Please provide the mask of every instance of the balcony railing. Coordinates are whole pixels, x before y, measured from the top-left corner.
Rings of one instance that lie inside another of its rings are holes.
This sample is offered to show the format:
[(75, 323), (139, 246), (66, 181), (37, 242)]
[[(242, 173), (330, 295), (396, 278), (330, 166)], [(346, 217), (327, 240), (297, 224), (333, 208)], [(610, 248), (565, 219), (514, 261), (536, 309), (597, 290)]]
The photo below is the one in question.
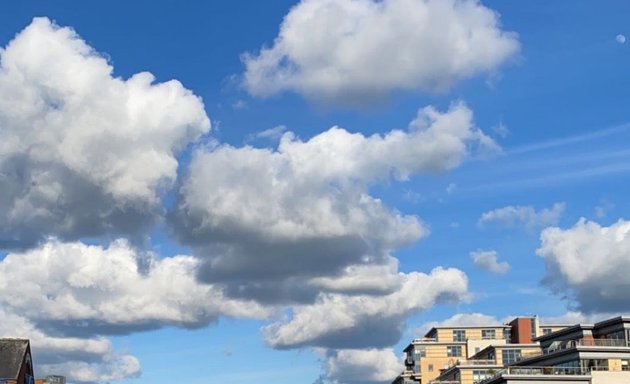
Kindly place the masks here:
[(576, 341), (578, 346), (605, 346), (624, 347), (628, 347), (629, 345), (628, 341), (624, 339), (580, 339)]
[(545, 349), (543, 350), (542, 354), (548, 354), (563, 350), (570, 349), (580, 346), (593, 347), (630, 347), (630, 343), (624, 339), (592, 339), (577, 339), (573, 340), (559, 341), (555, 342)]
[(484, 384), (499, 376), (506, 375), (571, 375), (577, 376), (588, 375), (594, 370), (608, 371), (608, 367), (599, 367), (597, 368), (593, 367), (589, 368), (573, 367), (522, 367), (512, 366), (499, 370), (492, 376), (478, 382), (475, 384)]
[(463, 359), (459, 359), (452, 365), (495, 365), (497, 364), (496, 360), (492, 359), (475, 359), (469, 360)]
[(413, 342), (436, 342), (438, 341), (437, 338), (433, 338), (423, 337), (424, 338), (419, 338), (413, 339), (412, 343)]

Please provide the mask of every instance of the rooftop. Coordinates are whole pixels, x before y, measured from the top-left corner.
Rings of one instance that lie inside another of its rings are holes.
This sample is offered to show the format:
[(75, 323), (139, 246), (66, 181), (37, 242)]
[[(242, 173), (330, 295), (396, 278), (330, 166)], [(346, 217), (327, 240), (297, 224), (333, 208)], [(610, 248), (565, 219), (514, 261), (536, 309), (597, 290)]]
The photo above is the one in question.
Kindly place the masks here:
[(15, 379), (19, 376), (19, 371), (28, 348), (29, 341), (24, 339), (0, 339), (0, 379)]

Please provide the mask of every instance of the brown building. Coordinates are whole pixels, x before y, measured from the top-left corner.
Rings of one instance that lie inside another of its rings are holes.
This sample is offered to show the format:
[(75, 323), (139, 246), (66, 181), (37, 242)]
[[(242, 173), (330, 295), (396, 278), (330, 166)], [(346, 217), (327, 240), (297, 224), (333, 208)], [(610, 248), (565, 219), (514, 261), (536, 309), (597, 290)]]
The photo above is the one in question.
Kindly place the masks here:
[(5, 384), (34, 384), (34, 375), (29, 340), (21, 339), (0, 339), (0, 383)]

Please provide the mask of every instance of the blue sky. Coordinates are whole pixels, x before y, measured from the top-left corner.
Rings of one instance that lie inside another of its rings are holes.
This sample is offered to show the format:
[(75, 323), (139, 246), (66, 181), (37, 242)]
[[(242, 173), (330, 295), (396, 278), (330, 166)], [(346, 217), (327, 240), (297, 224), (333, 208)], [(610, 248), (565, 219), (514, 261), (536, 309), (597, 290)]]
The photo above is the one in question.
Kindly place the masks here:
[(165, 383), (170, 382), (389, 383), (401, 369), (401, 348), (430, 324), (504, 320), (510, 316), (536, 314), (551, 322), (589, 321), (629, 311), (627, 265), (630, 260), (630, 231), (627, 176), (630, 170), (630, 119), (627, 114), (630, 59), (629, 5), (623, 1), (507, 2), (503, 1), (339, 0), (190, 2), (158, 1), (26, 1), (0, 3), (0, 190), (0, 309), (5, 319), (0, 335), (31, 338), (37, 374), (62, 373), (73, 382)]

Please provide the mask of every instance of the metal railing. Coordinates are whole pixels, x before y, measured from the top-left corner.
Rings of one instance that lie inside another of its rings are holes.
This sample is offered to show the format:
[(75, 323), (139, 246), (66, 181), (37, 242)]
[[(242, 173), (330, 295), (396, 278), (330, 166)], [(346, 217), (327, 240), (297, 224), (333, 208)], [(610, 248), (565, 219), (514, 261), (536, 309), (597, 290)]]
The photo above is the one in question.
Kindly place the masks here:
[(523, 367), (511, 366), (496, 371), (495, 374), (481, 381), (477, 382), (477, 384), (484, 384), (499, 376), (506, 375), (571, 375), (578, 376), (589, 375), (592, 370), (608, 370), (608, 367), (591, 368), (571, 367), (553, 367), (549, 366), (543, 367)]
[(469, 360), (463, 359), (459, 359), (452, 365), (495, 365), (497, 364), (496, 360), (492, 359), (475, 359)]
[(438, 341), (437, 338), (432, 338), (424, 337), (422, 338), (416, 338), (412, 340), (412, 344), (414, 342), (436, 342)]
[(577, 341), (577, 345), (582, 346), (605, 346), (624, 347), (628, 347), (629, 345), (628, 341), (624, 339), (579, 339), (575, 341)]
[(542, 351), (542, 354), (546, 355), (554, 352), (563, 350), (570, 349), (580, 346), (593, 347), (630, 347), (630, 343), (624, 339), (592, 339), (578, 339), (562, 341), (558, 341), (553, 343)]

